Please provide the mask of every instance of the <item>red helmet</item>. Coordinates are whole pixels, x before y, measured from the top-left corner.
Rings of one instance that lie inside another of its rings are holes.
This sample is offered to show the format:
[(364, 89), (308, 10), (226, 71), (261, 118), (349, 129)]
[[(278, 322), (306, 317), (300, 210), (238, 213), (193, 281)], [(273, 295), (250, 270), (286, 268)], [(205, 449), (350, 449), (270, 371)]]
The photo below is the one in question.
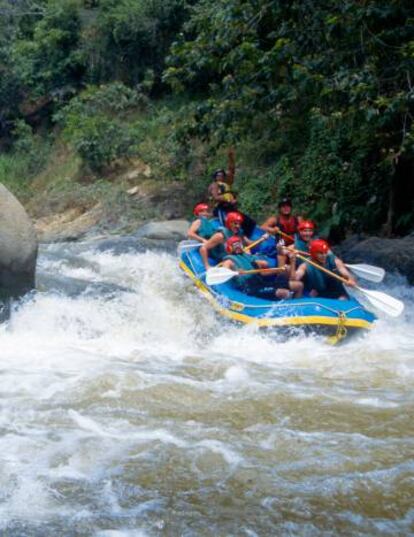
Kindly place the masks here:
[(313, 230), (315, 229), (315, 225), (313, 221), (309, 220), (304, 220), (298, 224), (298, 231), (307, 230)]
[(234, 212), (230, 212), (226, 215), (225, 222), (225, 226), (229, 229), (231, 228), (230, 227), (233, 223), (237, 223), (241, 225), (243, 221), (243, 217), (240, 213), (233, 211)]
[(199, 203), (194, 207), (193, 212), (193, 213), (195, 216), (199, 216), (200, 213), (209, 210), (209, 207), (207, 203)]
[(309, 252), (311, 256), (311, 257), (315, 259), (318, 254), (327, 254), (329, 251), (329, 247), (328, 243), (324, 240), (318, 239), (311, 241), (309, 247)]
[(226, 252), (229, 254), (233, 253), (234, 249), (238, 246), (243, 250), (243, 242), (240, 236), (233, 236), (226, 240), (225, 246)]

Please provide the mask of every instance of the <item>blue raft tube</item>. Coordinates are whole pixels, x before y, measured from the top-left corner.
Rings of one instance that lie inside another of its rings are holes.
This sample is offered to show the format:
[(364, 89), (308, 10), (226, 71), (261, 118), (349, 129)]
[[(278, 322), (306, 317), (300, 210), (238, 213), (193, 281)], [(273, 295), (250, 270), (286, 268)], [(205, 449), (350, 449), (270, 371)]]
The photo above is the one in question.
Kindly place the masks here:
[(219, 314), (226, 318), (240, 323), (253, 325), (262, 328), (278, 328), (278, 333), (285, 332), (289, 335), (298, 331), (326, 335), (328, 343), (335, 344), (356, 333), (364, 332), (370, 329), (376, 319), (375, 315), (366, 309), (355, 299), (342, 300), (313, 297), (304, 297), (299, 299), (277, 300), (265, 299), (249, 295), (236, 288), (230, 280), (219, 285), (208, 285), (205, 280), (205, 270), (198, 247), (183, 251), (178, 265), (194, 283), (199, 291), (210, 303)]

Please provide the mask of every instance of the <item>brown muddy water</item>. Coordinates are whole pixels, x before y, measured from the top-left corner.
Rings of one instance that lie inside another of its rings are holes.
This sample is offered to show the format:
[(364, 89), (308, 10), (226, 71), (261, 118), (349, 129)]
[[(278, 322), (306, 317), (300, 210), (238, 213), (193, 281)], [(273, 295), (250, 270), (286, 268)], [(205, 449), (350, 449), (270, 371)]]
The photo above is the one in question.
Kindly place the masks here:
[(325, 345), (320, 338), (300, 336), (286, 340), (248, 328), (222, 323), (179, 272), (174, 255), (153, 252), (117, 255), (85, 248), (67, 261), (60, 251), (54, 256), (44, 250), (38, 267), (50, 273), (119, 285), (132, 290), (104, 295), (88, 293), (73, 297), (53, 292), (38, 293), (26, 300), (0, 328), (0, 469), (0, 534), (8, 536), (77, 536), (118, 537), (193, 536), (414, 536), (414, 368), (413, 291), (400, 279), (390, 277), (382, 289), (405, 300), (407, 307), (402, 319), (381, 318), (370, 333), (336, 349)]

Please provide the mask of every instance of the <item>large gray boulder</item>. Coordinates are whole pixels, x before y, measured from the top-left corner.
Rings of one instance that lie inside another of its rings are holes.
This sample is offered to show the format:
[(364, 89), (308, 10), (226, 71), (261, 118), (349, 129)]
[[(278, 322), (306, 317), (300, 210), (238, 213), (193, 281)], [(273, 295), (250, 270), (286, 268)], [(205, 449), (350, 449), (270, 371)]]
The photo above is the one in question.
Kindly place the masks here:
[(389, 239), (385, 238), (373, 237), (368, 238), (359, 241), (354, 238), (344, 242), (340, 247), (341, 254), (346, 261), (350, 263), (368, 263), (377, 265), (382, 267), (389, 272), (397, 272), (407, 277), (408, 282), (414, 286), (414, 234), (402, 238), (395, 238)]
[(25, 210), (17, 199), (0, 183), (0, 298), (6, 299), (12, 297), (16, 298), (34, 288), (36, 262), (38, 246), (34, 228)]
[(136, 234), (137, 238), (142, 238), (160, 240), (172, 240), (179, 241), (184, 239), (187, 237), (187, 233), (189, 226), (189, 222), (185, 220), (167, 220), (165, 221), (153, 222), (145, 224), (143, 227), (139, 228)]

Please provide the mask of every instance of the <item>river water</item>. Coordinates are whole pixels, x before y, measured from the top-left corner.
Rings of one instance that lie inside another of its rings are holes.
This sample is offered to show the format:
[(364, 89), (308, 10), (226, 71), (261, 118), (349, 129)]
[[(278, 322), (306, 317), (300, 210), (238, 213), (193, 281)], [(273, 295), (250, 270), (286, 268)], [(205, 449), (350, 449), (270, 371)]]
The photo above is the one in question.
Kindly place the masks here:
[(49, 291), (35, 294), (13, 311), (10, 321), (0, 327), (0, 454), (0, 536), (87, 536), (108, 537), (197, 536), (414, 536), (414, 331), (412, 325), (414, 293), (401, 279), (391, 277), (382, 289), (407, 301), (404, 317), (380, 319), (370, 334), (333, 349), (316, 337), (299, 336), (283, 342), (273, 334), (221, 322), (178, 269), (174, 255), (157, 252), (113, 254), (86, 247), (71, 251), (71, 245), (45, 248), (39, 260), (39, 271), (119, 285), (131, 290), (102, 295), (87, 293), (74, 297)]

